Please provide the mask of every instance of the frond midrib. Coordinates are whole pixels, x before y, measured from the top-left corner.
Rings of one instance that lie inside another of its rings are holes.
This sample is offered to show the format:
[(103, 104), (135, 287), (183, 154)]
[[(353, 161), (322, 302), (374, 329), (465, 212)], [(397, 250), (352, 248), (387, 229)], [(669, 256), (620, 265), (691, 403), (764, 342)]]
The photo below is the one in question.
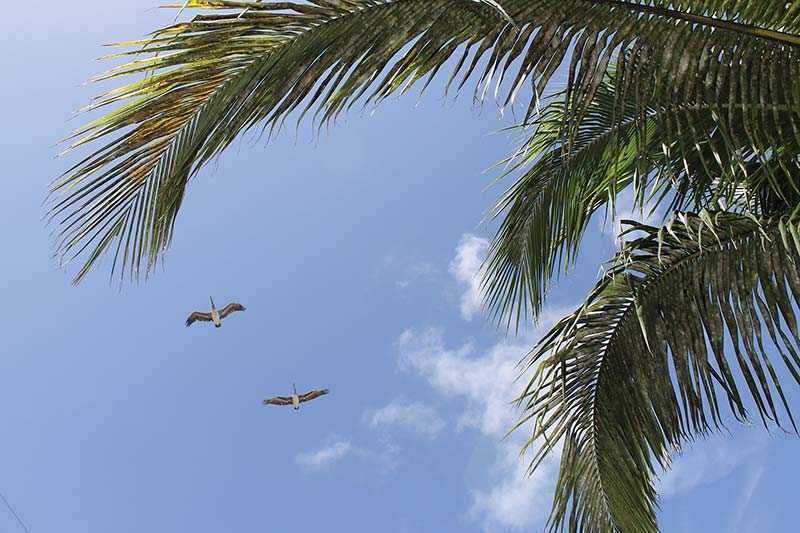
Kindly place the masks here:
[[(610, 510), (609, 503), (600, 469), (598, 446), (598, 430), (597, 426), (599, 415), (597, 395), (600, 390), (603, 372), (608, 353), (612, 350), (619, 333), (623, 330), (622, 325), (629, 319), (631, 310), (635, 309), (636, 302), (640, 295), (655, 287), (673, 272), (685, 265), (697, 260), (702, 256), (722, 253), (726, 247), (734, 245), (738, 242), (743, 243), (754, 235), (758, 234), (760, 226), (751, 230), (731, 236), (727, 239), (718, 239), (717, 243), (704, 246), (688, 255), (682, 257), (662, 271), (651, 281), (647, 281), (641, 286), (636, 288), (635, 293), (627, 297), (628, 302), (613, 325), (613, 330), (600, 355), (600, 361), (592, 397), (592, 417), (591, 432), (593, 465), (601, 491), (605, 508)], [(613, 513), (608, 511), (607, 515), (613, 523), (615, 517)], [(608, 274), (613, 281), (614, 274)], [(627, 275), (624, 272), (618, 275)]]
[[(390, 7), (394, 4), (401, 3), (421, 2), (421, 0), (397, 0), (391, 1), (385, 0), (378, 3), (363, 5), (351, 10), (339, 10), (336, 15), (332, 15), (322, 21), (294, 32), (279, 43), (274, 45), (254, 56), (244, 64), (231, 71), (228, 77), (205, 96), (202, 103), (197, 106), (183, 118), (183, 122), (173, 133), (169, 135), (164, 147), (158, 157), (158, 161), (172, 157), (171, 153), (176, 143), (180, 141), (183, 135), (196, 127), (196, 120), (209, 108), (209, 104), (213, 102), (228, 88), (240, 82), (245, 76), (264, 65), (264, 61), (269, 61), (289, 48), (300, 39), (306, 38), (328, 25), (339, 22), (348, 18), (361, 16), (366, 12)], [(142, 194), (146, 194), (145, 190), (140, 187), (131, 197), (125, 206), (119, 208), (126, 214), (119, 219), (126, 220), (130, 211), (136, 209)], [(160, 242), (160, 246), (149, 251), (148, 269), (153, 266), (153, 260), (167, 248), (171, 236)], [(191, 160), (188, 178), (195, 174), (202, 165), (197, 165), (197, 156), (192, 156)], [(73, 283), (79, 283), (88, 272), (90, 268), (85, 268), (74, 278)], [(150, 98), (146, 95), (129, 104), (134, 106), (143, 103), (149, 102)], [(165, 206), (158, 217), (159, 221), (169, 215), (169, 209)], [(126, 224), (115, 223), (113, 227), (122, 232)], [(100, 255), (95, 257), (93, 264), (110, 249), (104, 248)], [(65, 253), (69, 251), (58, 245), (56, 253)], [(174, 178), (181, 173), (176, 170), (166, 177)], [(203, 150), (203, 142), (194, 147), (196, 152)], [(137, 52), (140, 54), (149, 52), (145, 49)], [(83, 142), (79, 141), (73, 147), (81, 146)], [(62, 202), (55, 204), (54, 209), (60, 207)], [(87, 137), (94, 135), (91, 131), (87, 131)], [(98, 234), (100, 244), (105, 240)], [(183, 195), (177, 194), (176, 201)], [(153, 177), (149, 177), (146, 181), (151, 181)], [(240, 53), (238, 61), (242, 61)], [(57, 191), (53, 188), (51, 194)], [(129, 65), (136, 65), (135, 61)], [(127, 158), (127, 153), (122, 155)], [(193, 132), (190, 136), (195, 137)], [(81, 181), (88, 177), (84, 176)], [(111, 275), (113, 280), (114, 271)]]
[(603, 4), (613, 7), (617, 6), (632, 10), (678, 20), (750, 35), (777, 42), (785, 45), (800, 46), (800, 36), (788, 33), (733, 21), (729, 21), (658, 6), (645, 5), (623, 0), (580, 0), (590, 5)]
[(590, 436), (592, 443), (592, 467), (597, 478), (606, 515), (614, 525), (617, 530), (619, 529), (615, 521), (614, 513), (611, 512), (611, 507), (605, 486), (604, 478), (601, 473), (598, 447), (599, 439), (597, 438), (598, 430), (597, 425), (598, 417), (597, 396), (600, 389), (600, 383), (607, 358), (611, 343), (617, 332), (620, 328), (618, 327), (625, 317), (633, 302), (632, 298), (626, 309), (619, 317), (614, 324), (614, 332), (603, 348), (601, 359), (598, 370), (591, 401), (592, 417), (590, 432)]
[[(552, 189), (554, 182), (564, 178), (566, 170), (576, 161), (580, 160), (587, 153), (613, 136), (626, 137), (631, 129), (642, 123), (646, 123), (656, 117), (666, 114), (676, 115), (683, 111), (705, 111), (713, 107), (720, 108), (724, 107), (705, 104), (690, 103), (692, 104), (673, 104), (659, 108), (652, 108), (645, 114), (633, 115), (607, 127), (588, 142), (581, 145), (560, 159), (558, 167), (555, 172), (550, 173), (546, 182), (531, 203), (542, 206), (542, 200), (547, 197), (547, 191)], [(510, 187), (496, 203), (494, 207), (484, 219), (484, 222), (497, 217), (514, 203), (508, 202), (515, 192), (515, 184)], [(513, 241), (519, 246), (520, 241), (524, 241), (535, 218), (534, 210), (531, 210), (525, 217), (525, 222)], [(601, 205), (587, 207), (592, 213)], [(522, 249), (523, 255), (527, 255), (527, 247), (516, 246)], [(527, 264), (527, 260), (519, 260), (520, 264)], [(731, 107), (747, 104), (732, 104)], [(546, 284), (541, 292), (546, 293)], [(545, 276), (549, 278), (553, 274), (549, 273)], [(547, 266), (548, 270), (552, 270), (552, 266)], [(764, 107), (770, 107), (768, 103)]]

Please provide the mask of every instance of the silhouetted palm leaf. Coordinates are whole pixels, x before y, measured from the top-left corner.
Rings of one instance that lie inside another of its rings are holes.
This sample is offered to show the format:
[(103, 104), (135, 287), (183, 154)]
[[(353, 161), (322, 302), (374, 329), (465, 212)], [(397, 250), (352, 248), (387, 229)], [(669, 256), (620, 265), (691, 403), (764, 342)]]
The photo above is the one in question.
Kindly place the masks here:
[[(800, 7), (796, 3), (700, 0), (689, 1), (553, 0), (319, 0), (307, 2), (252, 3), (215, 0), (190, 0), (185, 7), (213, 10), (208, 14), (162, 30), (146, 41), (127, 44), (138, 48), (127, 54), (142, 57), (99, 78), (150, 74), (99, 99), (90, 109), (114, 104), (122, 106), (78, 131), (74, 147), (89, 143), (101, 145), (54, 184), (51, 216), (58, 224), (58, 252), (65, 261), (81, 255), (85, 263), (76, 276), (78, 282), (106, 251), (113, 250), (115, 269), (137, 275), (153, 266), (172, 238), (173, 226), (189, 179), (242, 132), (257, 126), (275, 132), (293, 111), (301, 119), (310, 110), (320, 122), (330, 121), (360, 98), (372, 105), (426, 77), (432, 78), (450, 59), (460, 86), (475, 72), (476, 98), (482, 100), (495, 83), (494, 96), (501, 105), (510, 105), (526, 83), (532, 84), (534, 96), (524, 107), (532, 117), (552, 75), (567, 60), (564, 148), (571, 151), (574, 133), (615, 58), (626, 50), (642, 60), (616, 63), (617, 77), (643, 111), (651, 98), (663, 104), (677, 94), (693, 93), (726, 109), (724, 102), (730, 95), (747, 94), (747, 100), (796, 104), (800, 99), (800, 89), (792, 82), (800, 71)], [(748, 129), (746, 139), (754, 144), (765, 132)]]
[[(515, 156), (503, 162), (510, 165), (504, 176), (522, 174), (503, 195), (489, 216), (503, 219), (490, 251), (484, 284), (487, 294), (487, 306), (495, 316), (519, 325), (529, 308), (537, 313), (545, 297), (549, 280), (572, 264), (591, 215), (608, 203), (612, 212), (617, 193), (630, 186), (634, 192), (635, 206), (644, 209), (666, 208), (662, 212), (724, 208), (757, 212), (796, 211), (800, 202), (800, 137), (788, 134), (800, 121), (800, 100), (795, 103), (762, 101), (735, 94), (722, 104), (702, 98), (696, 91), (676, 95), (666, 103), (651, 94), (647, 97), (625, 89), (621, 79), (613, 73), (599, 87), (579, 122), (570, 125), (564, 94), (556, 95), (530, 127), (526, 141)], [(743, 185), (747, 197), (742, 204), (740, 192)], [(637, 91), (648, 85), (641, 80)], [(721, 113), (723, 107), (734, 111)], [(625, 62), (637, 60), (626, 56)]]
[(727, 403), (738, 420), (745, 419), (749, 401), (764, 424), (796, 427), (772, 362), (777, 354), (800, 384), (800, 339), (794, 307), (800, 294), (800, 225), (781, 218), (755, 220), (748, 216), (704, 211), (699, 214), (681, 214), (663, 229), (632, 223), (630, 230), (644, 234), (625, 245), (582, 307), (556, 325), (527, 356), (526, 369), (537, 368), (520, 400), (525, 412), (520, 424), (534, 423), (530, 446), (540, 446), (530, 465), (533, 469), (556, 442), (564, 446), (551, 524), (553, 531), (567, 524), (571, 531), (657, 531), (653, 479), (676, 447), (721, 426), (722, 404)]
[[(57, 225), (58, 252), (62, 259), (83, 258), (76, 283), (110, 250), (113, 257), (112, 273), (146, 274), (169, 244), (188, 181), (240, 134), (254, 128), (273, 136), (289, 120), (311, 116), (317, 125), (328, 123), (357, 103), (374, 105), (422, 80), (425, 88), (443, 67), (450, 71), (445, 90), (472, 85), (477, 102), (492, 96), (502, 109), (521, 99), (524, 126), (533, 128), (532, 136), (509, 162), (520, 179), (503, 195), (490, 216), (504, 218), (486, 265), (487, 306), (496, 316), (517, 324), (540, 310), (550, 277), (573, 262), (590, 216), (630, 185), (639, 204), (666, 202), (662, 207), (688, 211), (663, 229), (634, 225), (644, 235), (626, 244), (583, 307), (559, 323), (528, 356), (526, 369), (537, 368), (520, 402), (525, 408), (520, 425), (533, 422), (531, 445), (545, 444), (533, 458), (532, 467), (558, 442), (565, 447), (550, 527), (587, 531), (656, 531), (654, 477), (674, 447), (719, 427), (725, 401), (741, 420), (750, 401), (764, 424), (795, 425), (770, 359), (772, 347), (799, 381), (798, 334), (794, 306), (800, 293), (798, 209), (800, 200), (800, 3), (777, 0), (318, 0), (303, 2), (249, 2), (190, 0), (177, 7), (208, 10), (192, 20), (160, 30), (144, 41), (128, 43), (131, 62), (97, 78), (134, 80), (98, 98), (88, 109), (113, 108), (108, 114), (77, 131), (70, 147), (94, 146), (94, 150), (53, 185), (51, 218)], [(560, 94), (545, 91), (561, 64), (569, 67)]]

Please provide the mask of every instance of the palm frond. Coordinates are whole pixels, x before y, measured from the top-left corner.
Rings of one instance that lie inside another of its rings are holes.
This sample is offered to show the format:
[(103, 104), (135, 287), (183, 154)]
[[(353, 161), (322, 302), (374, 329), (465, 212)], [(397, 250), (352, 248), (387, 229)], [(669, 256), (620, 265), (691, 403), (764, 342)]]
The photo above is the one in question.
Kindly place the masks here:
[(505, 19), (511, 24), (515, 24), (514, 20), (510, 17), (502, 5), (498, 2), (494, 0), (474, 0), (476, 1), (490, 6), (498, 12)]
[(777, 353), (796, 381), (800, 384), (800, 340), (794, 308), (800, 296), (800, 224), (785, 218), (760, 219), (729, 213), (704, 211), (697, 214), (682, 213), (663, 228), (631, 223), (630, 231), (641, 235), (625, 245), (582, 307), (555, 326), (525, 358), (525, 372), (536, 366), (533, 377), (519, 400), (525, 410), (517, 428), (529, 422), (534, 424), (529, 446), (542, 439), (547, 443), (533, 455), (532, 470), (557, 442), (563, 443), (563, 454), (550, 525), (554, 531), (568, 524), (571, 531), (658, 531), (655, 512), (658, 502), (653, 482), (675, 447), (721, 427), (725, 403), (737, 419), (746, 420), (750, 404), (765, 426), (797, 428), (772, 361)]
[[(217, 12), (158, 31), (150, 40), (125, 44), (144, 47), (121, 55), (148, 55), (100, 76), (99, 80), (147, 74), (144, 78), (100, 97), (89, 109), (121, 104), (120, 108), (79, 130), (72, 148), (118, 135), (70, 170), (52, 188), (59, 197), (49, 215), (59, 223), (58, 251), (65, 260), (86, 253), (85, 264), (75, 279), (79, 282), (107, 250), (115, 248), (113, 270), (138, 276), (141, 270), (149, 270), (168, 246), (187, 183), (200, 167), (230, 144), (238, 134), (258, 124), (276, 130), (299, 105), (302, 117), (315, 103), (322, 102), (319, 120), (331, 120), (375, 81), (391, 59), (396, 59), (372, 94), (377, 100), (434, 70), (464, 42), (485, 52), (508, 25), (492, 7), (465, 0), (384, 2), (249, 3), (195, 0), (187, 3), (186, 8), (233, 9), (237, 12)], [(416, 42), (410, 50), (402, 51), (409, 42)]]
[[(570, 126), (564, 92), (554, 96), (533, 125), (520, 127), (527, 140), (514, 156), (502, 162), (510, 167), (500, 176), (521, 175), (500, 198), (487, 218), (503, 218), (487, 258), (484, 282), (487, 308), (496, 319), (518, 324), (527, 319), (528, 308), (537, 314), (546, 296), (549, 280), (572, 265), (591, 215), (605, 205), (613, 214), (617, 193), (632, 186), (635, 206), (643, 210), (664, 207), (663, 211), (712, 209), (743, 210), (764, 214), (797, 210), (800, 205), (800, 137), (787, 134), (800, 119), (800, 102), (790, 103), (775, 96), (775, 101), (754, 101), (738, 93), (723, 103), (705, 101), (695, 90), (664, 103), (653, 93), (639, 94), (648, 84), (642, 80), (635, 90), (628, 90), (614, 69), (597, 89), (580, 122)], [(629, 63), (645, 59), (628, 55), (622, 61)]]
[[(307, 2), (239, 2), (219, 0), (191, 0), (181, 6), (212, 11), (162, 30), (143, 42), (126, 43), (134, 48), (132, 62), (99, 78), (147, 76), (101, 97), (90, 109), (113, 105), (120, 107), (78, 131), (73, 147), (96, 143), (101, 147), (63, 175), (52, 187), (58, 198), (49, 213), (58, 225), (58, 254), (66, 260), (83, 255), (85, 262), (75, 279), (79, 281), (107, 250), (115, 250), (113, 269), (137, 275), (153, 266), (172, 238), (172, 229), (188, 182), (203, 164), (226, 148), (238, 134), (257, 126), (275, 133), (293, 112), (299, 120), (312, 110), (321, 125), (359, 101), (372, 105), (424, 79), (426, 85), (451, 59), (453, 70), (448, 82), (460, 88), (471, 78), (475, 83), (475, 97), (481, 101), (491, 92), (501, 106), (511, 105), (527, 82), (534, 90), (525, 108), (527, 117), (534, 115), (549, 82), (561, 64), (568, 61), (564, 114), (567, 125), (579, 125), (611, 65), (627, 51), (644, 60), (615, 63), (619, 83), (637, 95), (642, 111), (650, 97), (662, 103), (688, 91), (711, 103), (746, 94), (749, 101), (796, 103), (800, 100), (800, 89), (792, 81), (800, 71), (800, 6), (775, 2), (775, 9), (754, 8), (752, 2), (741, 0), (722, 3), (715, 0), (674, 1), (570, 0), (318, 0)], [(566, 127), (563, 145), (571, 151), (575, 127)], [(748, 130), (747, 139), (755, 139), (764, 132)], [(792, 135), (800, 131), (792, 121)]]

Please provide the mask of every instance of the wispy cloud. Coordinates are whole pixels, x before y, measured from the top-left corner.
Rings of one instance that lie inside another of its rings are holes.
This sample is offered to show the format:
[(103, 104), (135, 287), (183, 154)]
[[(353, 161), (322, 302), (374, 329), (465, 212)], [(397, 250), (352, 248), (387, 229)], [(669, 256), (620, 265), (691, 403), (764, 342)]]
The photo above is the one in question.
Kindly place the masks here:
[(495, 467), (491, 477), (493, 482), (488, 488), (472, 491), (472, 502), (469, 512), (470, 517), (482, 523), (486, 531), (493, 531), (499, 529), (521, 529), (543, 524), (546, 520), (552, 503), (553, 489), (558, 472), (558, 457), (554, 455), (543, 462), (533, 476), (528, 476), (523, 462), (519, 460), (518, 452), (524, 441), (518, 434), (505, 446), (498, 446)]
[(520, 357), (527, 351), (523, 346), (500, 342), (480, 354), (472, 341), (467, 341), (457, 348), (445, 347), (443, 330), (436, 328), (427, 328), (422, 330), (409, 329), (402, 333), (395, 343), (399, 356), (399, 366), (406, 371), (413, 371), (421, 376), (439, 393), (447, 397), (459, 397), (467, 401), (467, 407), (459, 423), (463, 427), (473, 427), (488, 435), (494, 435), (507, 428), (514, 418), (514, 412), (510, 404), (515, 389), (513, 383), (516, 376), (515, 366)]
[(417, 402), (407, 402), (402, 399), (397, 399), (382, 408), (365, 412), (363, 417), (368, 426), (374, 429), (400, 428), (432, 439), (438, 436), (445, 426), (445, 424), (434, 407)]
[[(444, 398), (460, 400), (464, 407), (458, 419), (458, 428), (475, 430), (495, 443), (495, 462), (485, 483), (471, 489), (472, 502), (467, 514), (490, 532), (498, 528), (525, 528), (543, 523), (549, 509), (558, 468), (559, 452), (554, 453), (542, 463), (533, 476), (527, 476), (525, 463), (518, 454), (528, 437), (521, 429), (505, 439), (506, 433), (516, 422), (518, 415), (511, 404), (524, 387), (524, 378), (517, 382), (518, 373), (517, 364), (544, 332), (573, 309), (569, 306), (542, 312), (537, 327), (521, 338), (500, 340), (483, 349), (472, 340), (467, 339), (453, 347), (446, 344), (444, 330), (432, 327), (406, 329), (395, 342), (400, 369), (420, 375), (437, 394)], [(466, 233), (459, 242), (449, 269), (452, 276), (464, 289), (460, 301), (460, 315), (470, 321), (481, 310), (480, 269), (489, 247), (488, 240)]]
[(301, 453), (296, 456), (297, 463), (308, 470), (317, 471), (325, 469), (342, 460), (349, 458), (372, 464), (375, 467), (382, 471), (391, 471), (399, 464), (399, 448), (389, 441), (383, 442), (382, 447), (374, 449), (354, 445), (350, 440), (334, 435), (328, 438), (326, 444), (317, 450)]
[(471, 489), (472, 503), (468, 514), (473, 519), (482, 523), (487, 531), (503, 528), (523, 528), (541, 524), (548, 512), (558, 468), (559, 454), (555, 453), (543, 463), (533, 476), (526, 476), (526, 464), (518, 458), (518, 454), (528, 436), (521, 430), (504, 439), (506, 433), (516, 421), (518, 416), (510, 402), (520, 393), (524, 380), (515, 383), (517, 362), (530, 348), (540, 333), (564, 315), (559, 309), (542, 315), (539, 327), (525, 338), (511, 341), (502, 340), (484, 349), (479, 349), (473, 341), (466, 341), (454, 348), (446, 346), (443, 330), (437, 328), (409, 329), (402, 333), (395, 343), (399, 356), (398, 363), (403, 370), (419, 374), (437, 393), (446, 398), (457, 398), (466, 403), (458, 424), (459, 428), (476, 430), (496, 443), (494, 466), (485, 486)]
[(406, 254), (402, 254), (396, 250), (391, 250), (383, 256), (380, 271), (389, 276), (393, 279), (394, 286), (399, 289), (404, 289), (418, 284), (435, 282), (440, 279), (441, 274), (438, 268), (431, 262), (420, 258), (410, 257)]
[(402, 272), (401, 278), (395, 281), (395, 286), (400, 289), (404, 289), (419, 282), (431, 282), (438, 278), (439, 274), (438, 270), (429, 263), (425, 262), (419, 262), (408, 265)]
[(667, 497), (689, 491), (700, 485), (712, 483), (728, 475), (738, 466), (749, 459), (767, 445), (767, 437), (757, 432), (737, 432), (735, 438), (724, 435), (716, 435), (704, 440), (698, 441), (694, 446), (690, 446), (684, 449), (682, 454), (673, 458), (672, 467), (662, 476), (660, 481), (657, 485), (657, 490), (662, 497)]
[(729, 531), (733, 532), (752, 533), (768, 530), (764, 520), (763, 513), (758, 510), (753, 514), (751, 507), (756, 491), (760, 484), (766, 469), (763, 464), (757, 464), (749, 467), (746, 479), (742, 486), (741, 492), (738, 499), (735, 511), (731, 517)]
[(461, 298), (460, 305), (461, 316), (466, 320), (470, 320), (481, 311), (482, 295), (480, 288), (481, 277), (480, 268), (488, 250), (489, 244), (487, 240), (471, 234), (464, 234), (461, 239), (456, 249), (456, 255), (449, 268), (450, 272), (460, 284), (467, 286)]
[(313, 470), (317, 470), (325, 468), (334, 463), (342, 459), (352, 452), (353, 448), (349, 441), (337, 437), (332, 439), (320, 449), (314, 451), (301, 453), (296, 458), (297, 462), (304, 467)]

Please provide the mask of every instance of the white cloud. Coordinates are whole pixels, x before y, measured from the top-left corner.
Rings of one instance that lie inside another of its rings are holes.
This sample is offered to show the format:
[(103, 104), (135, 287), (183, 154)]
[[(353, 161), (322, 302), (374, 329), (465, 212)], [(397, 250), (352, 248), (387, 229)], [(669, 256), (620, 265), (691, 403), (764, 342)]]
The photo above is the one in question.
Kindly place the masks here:
[(741, 431), (732, 437), (728, 435), (716, 435), (704, 440), (700, 440), (684, 449), (682, 454), (674, 457), (672, 467), (662, 475), (657, 487), (658, 492), (663, 498), (689, 491), (698, 486), (714, 482), (728, 475), (738, 466), (749, 459), (767, 445), (767, 437), (757, 432), (749, 432)]
[(406, 254), (402, 254), (394, 249), (384, 254), (379, 272), (381, 276), (385, 275), (392, 276), (395, 287), (399, 289), (405, 289), (412, 286), (423, 283), (432, 283), (440, 279), (440, 273), (439, 269), (427, 260), (411, 257)]
[(399, 448), (390, 442), (384, 442), (381, 449), (371, 449), (353, 445), (349, 440), (334, 435), (329, 437), (326, 444), (318, 450), (300, 453), (296, 457), (297, 463), (309, 470), (322, 470), (347, 457), (370, 463), (382, 471), (391, 471), (399, 464)]
[(422, 261), (408, 265), (403, 269), (401, 279), (395, 281), (395, 286), (400, 289), (404, 289), (419, 282), (430, 282), (435, 280), (439, 274), (438, 270), (430, 263)]
[[(495, 461), (485, 487), (471, 487), (471, 503), (468, 514), (471, 519), (481, 522), (486, 531), (531, 528), (543, 525), (549, 512), (561, 454), (556, 451), (541, 464), (533, 476), (526, 476), (526, 464), (517, 455), (529, 436), (524, 429), (513, 433), (504, 441), (505, 432), (518, 420), (518, 415), (509, 403), (515, 397), (526, 382), (524, 378), (515, 383), (518, 362), (544, 331), (574, 308), (570, 307), (543, 312), (539, 326), (524, 339), (499, 341), (483, 350), (471, 339), (452, 347), (446, 344), (444, 331), (438, 328), (408, 329), (401, 334), (395, 343), (400, 369), (418, 374), (442, 397), (461, 400), (465, 404), (458, 423), (459, 429), (473, 429), (496, 442)], [(766, 437), (757, 432), (738, 432), (734, 437), (719, 435), (686, 448), (681, 456), (675, 457), (672, 468), (663, 474), (656, 489), (665, 498), (723, 478), (739, 465), (749, 459), (766, 445)]]
[(326, 467), (333, 463), (342, 459), (353, 451), (353, 447), (349, 441), (338, 438), (334, 438), (321, 448), (315, 451), (301, 453), (296, 457), (297, 462), (306, 468), (313, 470), (318, 470)]
[(541, 464), (533, 476), (528, 476), (526, 472), (526, 464), (518, 458), (518, 452), (524, 442), (520, 434), (503, 446), (499, 446), (493, 475), (494, 485), (486, 489), (472, 491), (472, 504), (468, 515), (474, 519), (481, 521), (488, 532), (499, 528), (508, 529), (520, 529), (543, 524), (552, 505), (553, 489), (558, 472), (559, 458), (556, 453)]
[(731, 517), (729, 531), (746, 533), (764, 531), (769, 530), (765, 523), (762, 509), (753, 509), (751, 504), (765, 472), (767, 468), (762, 464), (758, 464), (748, 469), (747, 477), (744, 483), (734, 512)]
[(396, 341), (400, 368), (422, 376), (436, 392), (447, 398), (459, 398), (467, 403), (458, 423), (459, 428), (475, 429), (496, 443), (494, 466), (486, 486), (471, 489), (472, 501), (468, 516), (481, 522), (488, 532), (498, 528), (525, 528), (543, 524), (550, 507), (558, 468), (559, 454), (555, 453), (543, 462), (532, 477), (526, 475), (526, 464), (517, 456), (527, 438), (524, 430), (517, 431), (507, 439), (503, 438), (516, 421), (518, 416), (510, 403), (521, 391), (525, 379), (515, 382), (518, 361), (526, 354), (540, 334), (569, 311), (556, 310), (542, 314), (538, 328), (522, 339), (508, 341), (502, 340), (484, 350), (480, 350), (472, 341), (463, 342), (458, 348), (446, 347), (443, 330), (434, 328), (421, 330), (407, 329)]
[(377, 449), (361, 448), (362, 447), (355, 448), (353, 452), (354, 456), (360, 460), (371, 464), (379, 470), (383, 472), (388, 472), (394, 470), (400, 463), (400, 448), (390, 441), (387, 440), (382, 443), (381, 448)]
[(482, 294), (480, 288), (481, 277), (480, 269), (488, 250), (489, 244), (487, 240), (471, 234), (464, 234), (461, 239), (456, 249), (456, 256), (450, 265), (449, 270), (459, 283), (466, 285), (466, 289), (461, 298), (460, 309), (462, 317), (466, 320), (470, 320), (481, 311)]
[(445, 348), (442, 329), (429, 328), (419, 332), (412, 329), (406, 330), (397, 340), (396, 347), (400, 355), (399, 363), (402, 369), (414, 371), (424, 377), (437, 392), (448, 397), (461, 397), (467, 401), (467, 408), (460, 421), (461, 427), (472, 427), (487, 435), (494, 435), (509, 427), (515, 416), (510, 404), (515, 388), (513, 384), (516, 373), (515, 367), (518, 360), (530, 347), (499, 342), (481, 355), (476, 355), (477, 349), (470, 340), (458, 348)]
[(444, 422), (433, 407), (417, 402), (408, 403), (401, 399), (397, 399), (380, 409), (367, 411), (364, 415), (365, 422), (373, 429), (391, 427), (398, 427), (434, 439), (444, 428)]

